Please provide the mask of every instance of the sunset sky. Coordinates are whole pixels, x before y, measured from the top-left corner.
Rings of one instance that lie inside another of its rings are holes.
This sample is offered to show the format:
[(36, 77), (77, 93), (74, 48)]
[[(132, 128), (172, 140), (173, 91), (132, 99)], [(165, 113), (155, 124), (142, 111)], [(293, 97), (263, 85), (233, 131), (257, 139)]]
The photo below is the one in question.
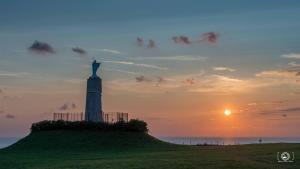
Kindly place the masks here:
[[(28, 134), (31, 123), (52, 118), (52, 112), (84, 112), (86, 80), (91, 74), (91, 62), (95, 59), (101, 63), (99, 74), (103, 81), (103, 111), (108, 112), (119, 111), (128, 112), (131, 118), (143, 119), (149, 124), (150, 134), (157, 136), (220, 136), (224, 137), (241, 136), (300, 136), (300, 1), (296, 0), (279, 1), (275, 0), (230, 0), (222, 2), (215, 0), (163, 0), (129, 0), (125, 1), (109, 0), (70, 1), (54, 0), (48, 1), (28, 0), (24, 1), (8, 0), (0, 0), (0, 137), (9, 136), (23, 136)], [(224, 116), (224, 109), (231, 109), (231, 115)]]

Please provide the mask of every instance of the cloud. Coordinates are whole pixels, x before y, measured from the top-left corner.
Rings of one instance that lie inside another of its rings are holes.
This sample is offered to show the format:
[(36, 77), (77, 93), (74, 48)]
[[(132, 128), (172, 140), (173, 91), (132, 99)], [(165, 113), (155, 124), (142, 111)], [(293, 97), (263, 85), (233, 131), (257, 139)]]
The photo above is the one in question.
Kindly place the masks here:
[(69, 109), (69, 105), (66, 103), (63, 104), (63, 105), (59, 107), (59, 110), (68, 110)]
[(186, 36), (180, 35), (182, 36), (173, 36), (172, 39), (174, 43), (179, 44), (183, 44), (188, 45), (192, 43), (188, 37)]
[(218, 34), (220, 33), (212, 32), (206, 32), (201, 35), (201, 37), (200, 41), (198, 40), (199, 41), (194, 41), (194, 42), (188, 37), (183, 35), (179, 36), (173, 36), (172, 39), (175, 44), (180, 44), (189, 45), (195, 42), (207, 42), (212, 44), (217, 43), (218, 40), (220, 35)]
[(135, 77), (137, 83), (138, 82), (149, 82), (152, 80), (145, 77), (146, 76), (140, 75), (142, 76)]
[(183, 83), (191, 85), (194, 85), (196, 83), (194, 78), (188, 78), (184, 80)]
[(207, 33), (203, 33), (201, 39), (201, 41), (205, 41), (209, 43), (216, 43), (218, 40), (220, 35), (218, 34), (220, 33), (212, 32), (205, 32)]
[(260, 72), (255, 75), (258, 77), (264, 77), (281, 78), (292, 78), (297, 81), (299, 81), (300, 80), (295, 78), (300, 76), (300, 64), (299, 64), (296, 62), (293, 61), (288, 63), (288, 67), (284, 69), (280, 70), (269, 70)]
[(89, 49), (92, 51), (99, 51), (111, 54), (118, 55), (125, 55), (126, 53), (116, 50), (112, 49)]
[(255, 106), (259, 105), (255, 102), (251, 102), (251, 103), (246, 104), (249, 106)]
[(0, 88), (0, 94), (4, 93), (3, 92), (2, 88), (1, 90)]
[(75, 109), (77, 107), (75, 103), (72, 103), (71, 106), (72, 109)]
[(147, 46), (149, 48), (156, 48), (156, 44), (154, 40), (150, 39)]
[(300, 111), (300, 107), (295, 107), (291, 108), (283, 109), (280, 111), (291, 112)]
[(72, 51), (81, 55), (84, 55), (88, 53), (83, 49), (78, 47), (77, 47), (73, 48), (72, 47)]
[(136, 41), (137, 46), (143, 47), (144, 45), (144, 43), (143, 38), (139, 37), (138, 38), (137, 36)]
[(52, 46), (45, 42), (38, 41), (36, 40), (28, 49), (28, 50), (39, 53), (40, 54), (44, 54), (48, 53), (50, 54), (54, 54), (55, 52), (54, 48)]
[(227, 67), (213, 67), (213, 70), (218, 71), (227, 71), (232, 72), (237, 71), (235, 69)]
[(10, 114), (6, 114), (5, 118), (6, 117), (8, 119), (14, 119), (15, 117), (15, 115)]
[[(156, 44), (154, 40), (153, 39), (149, 39), (148, 42), (147, 46), (145, 47), (150, 48), (156, 48)], [(142, 47), (144, 47), (144, 42), (143, 38), (139, 37), (138, 38), (137, 36), (136, 41), (137, 46)]]
[(62, 111), (64, 111), (74, 109), (77, 107), (75, 103), (65, 103), (58, 108), (58, 109)]
[(30, 75), (32, 73), (24, 72), (12, 72), (0, 71), (0, 78), (1, 76), (6, 77), (21, 77), (26, 75)]
[(194, 55), (178, 55), (176, 56), (157, 56), (141, 57), (132, 57), (129, 59), (138, 60), (158, 60), (175, 61), (204, 61), (208, 58), (206, 57)]
[(295, 67), (300, 67), (300, 64), (299, 64), (295, 62), (290, 62), (289, 61), (288, 66)]
[(161, 76), (157, 77), (157, 82), (159, 83), (163, 83), (167, 81), (168, 80), (163, 77), (159, 77)]
[[(277, 81), (275, 83), (263, 80), (253, 79), (241, 79), (227, 76), (213, 75), (205, 75), (204, 70), (200, 73), (188, 74), (176, 75), (168, 77), (163, 77), (163, 79), (166, 79), (168, 83), (161, 83), (160, 89), (158, 91), (157, 88), (159, 79), (157, 77), (151, 79), (150, 78), (151, 82), (141, 84), (137, 86), (135, 81), (122, 79), (123, 80), (112, 80), (106, 83), (110, 88), (116, 91), (128, 91), (136, 93), (147, 93), (152, 94), (166, 92), (176, 92), (201, 93), (209, 93), (219, 95), (223, 95), (241, 93), (249, 93), (255, 91), (259, 88), (272, 86), (273, 85), (278, 85)], [(143, 77), (147, 79), (147, 77)]]
[(272, 70), (268, 71), (264, 71), (260, 72), (255, 75), (257, 77), (268, 77), (283, 78), (291, 78), (297, 76), (297, 72), (292, 71), (280, 70), (282, 71), (275, 70)]
[(129, 71), (118, 69), (114, 69), (104, 68), (104, 70), (110, 71), (114, 71), (122, 73), (130, 74), (135, 75), (139, 75), (139, 73), (135, 72)]
[(118, 64), (131, 65), (141, 67), (156, 69), (161, 70), (167, 70), (168, 68), (158, 66), (146, 64), (142, 64), (126, 61), (103, 61), (101, 62), (111, 63)]
[(284, 54), (279, 57), (283, 58), (294, 59), (300, 59), (300, 54), (298, 53), (292, 53), (288, 54)]

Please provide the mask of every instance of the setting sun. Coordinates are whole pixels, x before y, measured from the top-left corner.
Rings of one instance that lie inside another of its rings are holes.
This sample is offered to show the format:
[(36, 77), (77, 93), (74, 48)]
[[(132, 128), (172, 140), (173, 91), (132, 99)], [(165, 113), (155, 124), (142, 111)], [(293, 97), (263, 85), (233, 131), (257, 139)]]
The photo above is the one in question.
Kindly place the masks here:
[(230, 116), (231, 114), (231, 110), (227, 109), (226, 110), (225, 108), (224, 113), (226, 116)]

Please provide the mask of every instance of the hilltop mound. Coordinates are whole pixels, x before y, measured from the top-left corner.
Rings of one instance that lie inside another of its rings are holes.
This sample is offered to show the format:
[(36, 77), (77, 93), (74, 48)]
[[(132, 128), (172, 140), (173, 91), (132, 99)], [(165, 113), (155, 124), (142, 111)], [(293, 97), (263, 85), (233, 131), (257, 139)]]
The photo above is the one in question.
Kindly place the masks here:
[(161, 141), (151, 136), (146, 133), (138, 132), (110, 131), (90, 131), (86, 130), (80, 131), (56, 130), (51, 131), (45, 131), (33, 132), (29, 135), (11, 146), (5, 149), (11, 151), (17, 150), (18, 151), (58, 151), (123, 151), (127, 151), (143, 149), (155, 149), (166, 148), (174, 145), (167, 143)]

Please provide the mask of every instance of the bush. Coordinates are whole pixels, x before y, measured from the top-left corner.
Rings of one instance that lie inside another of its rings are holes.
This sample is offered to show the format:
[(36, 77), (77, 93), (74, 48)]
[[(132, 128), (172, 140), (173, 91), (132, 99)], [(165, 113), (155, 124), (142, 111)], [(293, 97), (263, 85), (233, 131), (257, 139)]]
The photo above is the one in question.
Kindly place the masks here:
[(35, 123), (32, 124), (31, 129), (32, 132), (42, 131), (53, 130), (84, 130), (105, 131), (118, 131), (139, 132), (148, 132), (147, 123), (143, 121), (135, 119), (133, 119), (128, 122), (123, 122), (123, 121), (115, 123), (96, 122), (84, 121), (73, 121), (75, 122), (67, 121), (61, 121), (63, 120), (55, 121), (43, 121)]

